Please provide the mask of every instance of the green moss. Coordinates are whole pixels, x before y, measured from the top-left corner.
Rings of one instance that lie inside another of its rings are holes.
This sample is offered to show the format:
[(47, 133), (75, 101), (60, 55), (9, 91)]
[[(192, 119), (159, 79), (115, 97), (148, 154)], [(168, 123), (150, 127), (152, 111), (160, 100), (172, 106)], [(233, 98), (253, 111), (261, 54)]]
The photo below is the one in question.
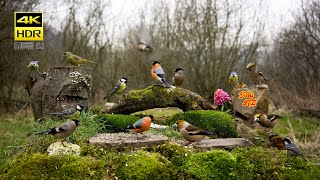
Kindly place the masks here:
[(121, 132), (125, 131), (125, 128), (130, 125), (137, 121), (139, 118), (140, 117), (129, 115), (111, 114), (101, 114), (103, 115), (98, 115), (95, 119), (95, 121), (101, 123), (102, 127), (104, 132)]
[[(228, 152), (223, 150), (215, 150), (207, 152), (199, 153), (191, 155), (183, 166), (186, 170), (190, 174), (197, 179), (252, 179), (252, 173), (250, 173), (254, 167), (248, 161), (243, 159), (243, 157), (239, 157), (235, 156)], [(241, 163), (238, 162), (241, 161)]]
[(116, 177), (120, 179), (171, 179), (175, 173), (171, 164), (168, 160), (157, 153), (151, 153), (143, 151), (141, 151), (136, 153), (130, 154), (123, 154), (121, 157), (121, 164), (118, 168), (116, 172)]
[(223, 112), (207, 110), (197, 110), (193, 111), (189, 111), (185, 113), (179, 113), (175, 115), (168, 120), (167, 124), (170, 125), (174, 124), (176, 121), (181, 119), (186, 121), (200, 128), (205, 129), (213, 133), (218, 137), (237, 137), (237, 133), (234, 120), (232, 119), (231, 115), (228, 114)]
[(69, 156), (50, 156), (43, 154), (35, 153), (37, 154), (27, 155), (21, 156), (10, 162), (6, 168), (5, 173), (0, 176), (0, 178), (7, 179), (45, 179), (101, 179), (107, 175), (105, 168), (106, 163), (104, 161), (95, 159), (89, 157)]

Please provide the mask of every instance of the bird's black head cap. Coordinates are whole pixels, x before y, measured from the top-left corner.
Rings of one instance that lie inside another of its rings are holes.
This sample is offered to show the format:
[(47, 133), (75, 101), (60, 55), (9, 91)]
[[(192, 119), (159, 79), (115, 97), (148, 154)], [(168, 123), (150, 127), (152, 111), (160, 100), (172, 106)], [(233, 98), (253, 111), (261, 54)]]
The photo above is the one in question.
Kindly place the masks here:
[(74, 121), (77, 127), (78, 126), (80, 125), (80, 121), (76, 119), (72, 119), (72, 121)]
[(293, 144), (292, 140), (288, 137), (285, 137), (283, 141), (283, 142), (287, 142), (289, 144)]
[(127, 83), (128, 79), (125, 77), (123, 77), (119, 80), (122, 82)]
[(181, 68), (176, 68), (175, 72), (178, 72), (180, 70), (185, 71)]
[(153, 60), (152, 65), (158, 64), (156, 63), (160, 64), (160, 62), (158, 61), (154, 61)]

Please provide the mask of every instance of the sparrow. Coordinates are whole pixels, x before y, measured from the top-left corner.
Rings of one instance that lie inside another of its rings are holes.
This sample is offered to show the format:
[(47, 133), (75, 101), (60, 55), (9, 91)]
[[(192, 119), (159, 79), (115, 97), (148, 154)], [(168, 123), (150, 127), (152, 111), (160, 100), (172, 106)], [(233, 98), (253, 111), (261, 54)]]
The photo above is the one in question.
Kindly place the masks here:
[(268, 80), (264, 78), (262, 73), (261, 72), (257, 70), (256, 64), (252, 63), (249, 63), (246, 68), (247, 69), (248, 69), (250, 73), (249, 75), (252, 81), (253, 81), (255, 85), (261, 84), (263, 82)]
[(106, 95), (103, 99), (105, 99), (111, 96), (116, 93), (117, 94), (121, 94), (125, 91), (127, 84), (127, 79), (126, 77), (122, 77), (117, 84), (110, 93)]
[(186, 78), (184, 72), (185, 71), (181, 68), (176, 68), (174, 77), (173, 78), (173, 86), (177, 86), (177, 87), (181, 86)]
[(67, 61), (71, 64), (75, 66), (80, 66), (80, 64), (91, 63), (97, 63), (93, 61), (91, 61), (86, 59), (73, 54), (70, 52), (64, 52), (64, 56)]
[(151, 74), (152, 78), (156, 80), (156, 81), (160, 81), (165, 87), (169, 88), (170, 86), (166, 81), (165, 73), (164, 72), (159, 62), (157, 61), (153, 61), (152, 64)]
[(238, 76), (236, 72), (232, 72), (229, 78), (229, 84), (232, 85), (236, 84), (238, 81)]
[(190, 142), (194, 142), (202, 140), (205, 136), (211, 135), (212, 133), (205, 130), (203, 130), (195, 126), (190, 124), (186, 121), (182, 120), (178, 120), (175, 124), (178, 128), (183, 138)]
[(262, 126), (266, 128), (273, 128), (277, 123), (279, 118), (281, 118), (281, 116), (280, 115), (272, 114), (256, 114), (254, 117), (254, 122), (257, 122)]
[(147, 116), (145, 117), (144, 117), (140, 119), (133, 124), (125, 128), (126, 129), (130, 131), (131, 132), (138, 133), (143, 134), (141, 133), (149, 129), (151, 125), (152, 119), (153, 121), (153, 116)]
[(60, 112), (54, 112), (49, 114), (53, 115), (62, 116), (65, 118), (72, 116), (70, 115), (75, 115), (78, 111), (79, 115), (84, 109), (84, 105), (80, 104), (79, 104), (74, 108), (72, 108), (66, 109)]
[(141, 41), (136, 45), (136, 47), (137, 49), (142, 52), (152, 52), (152, 50), (153, 48), (149, 45), (148, 44)]
[(278, 148), (280, 150), (285, 150), (285, 146), (283, 140), (284, 140), (281, 136), (273, 134), (274, 135), (270, 135), (269, 138), (270, 142), (270, 146), (273, 147)]
[(302, 154), (302, 153), (298, 147), (294, 144), (290, 138), (286, 137), (287, 138), (284, 138), (283, 142), (285, 146), (285, 148), (289, 153), (290, 155), (295, 156), (299, 156), (305, 161), (307, 161)]
[(36, 135), (41, 134), (50, 134), (57, 138), (62, 139), (64, 139), (71, 135), (80, 124), (80, 121), (76, 119), (74, 119), (72, 120), (67, 122), (63, 124), (46, 131), (42, 132), (38, 132), (34, 134)]

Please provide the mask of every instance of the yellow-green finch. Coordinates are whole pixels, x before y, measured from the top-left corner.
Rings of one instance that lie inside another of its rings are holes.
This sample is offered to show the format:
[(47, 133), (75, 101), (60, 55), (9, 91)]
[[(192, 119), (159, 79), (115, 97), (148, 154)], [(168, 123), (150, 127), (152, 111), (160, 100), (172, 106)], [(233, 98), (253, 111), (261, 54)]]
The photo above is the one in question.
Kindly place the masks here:
[(64, 52), (64, 56), (69, 63), (75, 66), (80, 66), (80, 64), (91, 63), (96, 63), (96, 62), (88, 60), (79, 56), (75, 55), (70, 52)]

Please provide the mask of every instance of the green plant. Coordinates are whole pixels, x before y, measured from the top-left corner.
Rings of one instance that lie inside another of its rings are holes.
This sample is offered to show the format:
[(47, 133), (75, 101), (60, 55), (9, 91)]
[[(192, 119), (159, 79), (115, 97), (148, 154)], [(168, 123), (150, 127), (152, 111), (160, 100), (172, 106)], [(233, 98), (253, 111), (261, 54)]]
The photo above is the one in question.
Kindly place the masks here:
[(173, 124), (178, 120), (182, 119), (200, 128), (205, 129), (213, 133), (218, 137), (237, 137), (237, 133), (235, 123), (231, 116), (227, 113), (217, 111), (205, 110), (197, 110), (193, 111), (189, 111), (185, 113), (180, 113), (176, 114), (170, 118), (167, 122), (168, 126)]

